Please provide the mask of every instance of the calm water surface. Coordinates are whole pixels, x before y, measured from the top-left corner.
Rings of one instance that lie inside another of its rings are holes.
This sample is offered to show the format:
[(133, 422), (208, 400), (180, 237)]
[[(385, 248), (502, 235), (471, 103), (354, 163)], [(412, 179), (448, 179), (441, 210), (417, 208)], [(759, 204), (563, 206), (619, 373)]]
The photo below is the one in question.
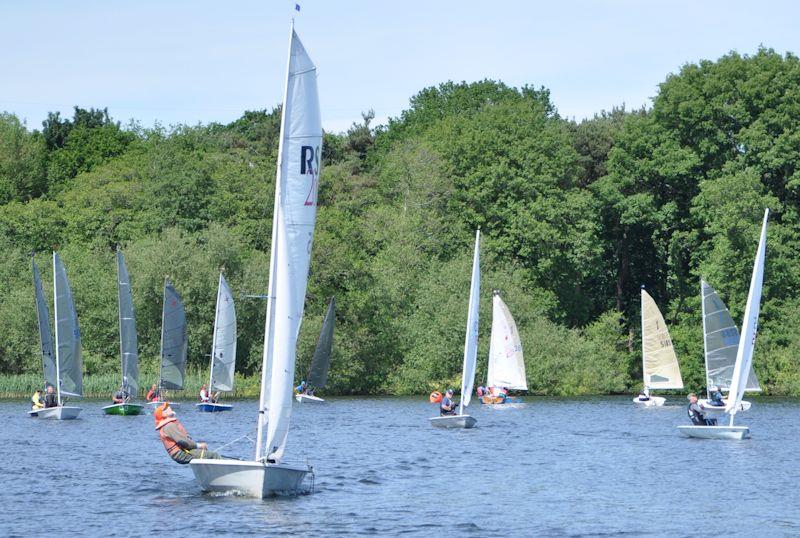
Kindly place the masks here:
[[(477, 429), (452, 431), (432, 429), (427, 420), (435, 408), (421, 399), (331, 399), (326, 406), (295, 405), (287, 453), (289, 460), (309, 461), (316, 469), (315, 494), (265, 500), (201, 494), (188, 467), (171, 462), (157, 437), (152, 416), (106, 417), (99, 410), (106, 402), (84, 401), (80, 420), (60, 422), (28, 418), (26, 402), (0, 402), (2, 454), (0, 472), (5, 484), (0, 493), (0, 536), (30, 536), (44, 532), (123, 536), (260, 535), (279, 532), (321, 535), (436, 535), (450, 530), (452, 536), (692, 535), (800, 536), (800, 447), (800, 402), (759, 399), (739, 423), (751, 426), (753, 438), (742, 442), (683, 439), (674, 427), (687, 421), (681, 399), (658, 409), (635, 409), (627, 397), (578, 400), (528, 399), (525, 404), (492, 408), (473, 405), (470, 412), (479, 420)], [(178, 415), (194, 438), (207, 440), (213, 448), (254, 430), (256, 402), (239, 400), (231, 413), (207, 414), (196, 412), (192, 403), (184, 403)], [(246, 441), (223, 450), (231, 456), (252, 456), (252, 445)]]

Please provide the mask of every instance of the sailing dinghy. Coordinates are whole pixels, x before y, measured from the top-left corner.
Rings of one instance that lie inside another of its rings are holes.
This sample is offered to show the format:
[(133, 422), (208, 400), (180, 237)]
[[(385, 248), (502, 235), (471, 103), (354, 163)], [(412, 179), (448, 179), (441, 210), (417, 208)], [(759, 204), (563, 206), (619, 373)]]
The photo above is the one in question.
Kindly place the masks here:
[[(118, 282), (119, 326), (120, 336), (120, 350), (122, 373), (122, 392), (130, 398), (135, 398), (139, 390), (138, 380), (139, 376), (138, 365), (138, 342), (130, 279), (122, 252), (117, 250), (116, 255)], [(144, 411), (144, 406), (127, 400), (122, 403), (109, 405), (102, 408), (103, 412), (108, 415), (141, 415)]]
[(730, 416), (728, 425), (703, 426), (689, 425), (678, 426), (679, 431), (683, 434), (690, 437), (713, 439), (727, 439), (740, 440), (750, 436), (750, 429), (746, 426), (734, 426), (734, 420), (736, 413), (740, 410), (742, 398), (747, 387), (752, 365), (753, 354), (757, 335), (766, 251), (766, 244), (769, 209), (765, 209), (758, 249), (756, 255), (742, 326), (742, 334), (739, 342), (725, 410)]
[(481, 403), (490, 404), (520, 403), (522, 398), (512, 398), (507, 396), (507, 390), (527, 390), (526, 374), (522, 346), (516, 324), (508, 308), (500, 296), (500, 292), (496, 289), (493, 293), (493, 312), (487, 378), (487, 386), (491, 392), (480, 399)]
[[(715, 290), (706, 281), (701, 279), (701, 288), (705, 360), (707, 394), (709, 398), (697, 400), (700, 407), (708, 414), (717, 414), (724, 413), (725, 407), (710, 404), (710, 397), (713, 389), (718, 386), (724, 394), (729, 391), (734, 369), (740, 336), (738, 329), (731, 317), (728, 309)], [(751, 365), (745, 390), (749, 392), (761, 392), (759, 382)], [(751, 406), (750, 402), (741, 401), (739, 411), (747, 411)]]
[(477, 422), (475, 418), (465, 413), (471, 399), (475, 373), (478, 342), (479, 304), (480, 294), (480, 229), (476, 233), (471, 280), (463, 362), (461, 390), (461, 398), (458, 415), (444, 415), (429, 419), (432, 426), (443, 428), (473, 428)]
[(300, 393), (295, 395), (295, 399), (299, 402), (316, 403), (324, 403), (325, 400), (313, 394), (313, 390), (324, 388), (326, 384), (331, 357), (335, 318), (335, 299), (331, 297), (324, 319), (321, 331), (316, 346), (306, 381), (307, 392)]
[(313, 469), (307, 464), (291, 464), (284, 461), (291, 414), (297, 338), (303, 314), (317, 206), (317, 194), (322, 146), (322, 135), (316, 68), (291, 24), (285, 91), (282, 110), (273, 217), (268, 296), (255, 454), (253, 460), (227, 460), (193, 459), (190, 466), (202, 491), (237, 492), (260, 498), (280, 494), (296, 494), (301, 492), (304, 480)]
[(161, 345), (161, 361), (158, 388), (159, 399), (148, 403), (151, 407), (162, 405), (164, 401), (169, 401), (171, 407), (175, 407), (180, 404), (168, 400), (164, 395), (164, 389), (177, 390), (182, 390), (184, 381), (188, 344), (188, 337), (185, 312), (181, 297), (169, 281), (165, 279), (163, 295)]
[(33, 265), (34, 282), (36, 293), (37, 313), (46, 384), (54, 386), (57, 396), (58, 407), (45, 408), (29, 411), (30, 416), (46, 419), (67, 420), (77, 418), (82, 408), (64, 405), (63, 395), (81, 397), (83, 392), (82, 375), (81, 338), (73, 299), (65, 269), (58, 254), (53, 252), (54, 289), (55, 353), (53, 353), (53, 340), (50, 334), (49, 315), (43, 293), (39, 271), (34, 260)]
[[(215, 392), (233, 391), (237, 337), (236, 332), (237, 328), (234, 302), (232, 293), (222, 273), (220, 273), (216, 306), (211, 358), (209, 388), (208, 392), (209, 396)], [(195, 404), (199, 411), (208, 412), (215, 412), (232, 410), (232, 405), (211, 401)]]
[(667, 399), (650, 395), (650, 389), (682, 389), (683, 385), (678, 361), (672, 343), (668, 328), (661, 313), (652, 297), (642, 287), (641, 294), (642, 352), (644, 393), (648, 399), (644, 400), (634, 396), (633, 402), (638, 405), (648, 407), (663, 406)]

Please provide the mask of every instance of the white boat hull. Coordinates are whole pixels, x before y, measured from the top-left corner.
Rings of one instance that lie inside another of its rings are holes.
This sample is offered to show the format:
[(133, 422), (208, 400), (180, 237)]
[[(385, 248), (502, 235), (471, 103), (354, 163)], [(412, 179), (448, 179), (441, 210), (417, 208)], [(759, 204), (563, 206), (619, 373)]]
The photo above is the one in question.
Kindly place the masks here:
[(666, 399), (665, 397), (650, 396), (649, 400), (643, 401), (639, 400), (637, 396), (633, 399), (633, 403), (639, 406), (644, 407), (656, 407), (665, 405)]
[(303, 402), (310, 403), (325, 403), (325, 400), (316, 396), (305, 394), (296, 394), (295, 397), (296, 401), (303, 403)]
[[(166, 402), (162, 401), (152, 401), (147, 404), (151, 409), (154, 409), (164, 404)], [(176, 408), (181, 406), (180, 402), (168, 401), (170, 407), (175, 408)]]
[(303, 486), (303, 482), (308, 473), (313, 470), (307, 465), (274, 464), (251, 461), (216, 459), (193, 459), (189, 464), (200, 487), (205, 492), (236, 492), (247, 496), (259, 498), (281, 495), (294, 495), (308, 491)]
[[(725, 414), (725, 406), (718, 406), (710, 405), (707, 399), (699, 399), (698, 403), (703, 411), (707, 414)], [(739, 405), (737, 412), (748, 411), (751, 407), (751, 403), (747, 401), (742, 400)]]
[(468, 415), (447, 415), (445, 416), (436, 417), (428, 419), (432, 426), (440, 428), (457, 428), (464, 429), (473, 428), (478, 420)]
[(59, 406), (57, 407), (45, 408), (37, 410), (33, 410), (29, 411), (29, 416), (36, 417), (43, 419), (66, 420), (71, 420), (77, 418), (82, 408), (69, 406)]
[(750, 429), (746, 426), (703, 426), (685, 425), (683, 426), (678, 426), (678, 430), (684, 435), (688, 437), (707, 439), (717, 439), (740, 440), (750, 437)]

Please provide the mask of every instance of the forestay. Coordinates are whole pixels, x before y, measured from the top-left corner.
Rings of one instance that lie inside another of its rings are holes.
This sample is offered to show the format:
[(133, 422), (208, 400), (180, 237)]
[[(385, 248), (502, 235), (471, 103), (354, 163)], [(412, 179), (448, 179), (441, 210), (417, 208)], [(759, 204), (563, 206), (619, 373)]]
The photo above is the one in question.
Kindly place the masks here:
[(307, 382), (309, 386), (316, 388), (323, 388), (326, 384), (331, 357), (335, 320), (335, 299), (331, 297), (324, 319), (322, 327), (312, 360)]
[(122, 370), (122, 387), (129, 395), (135, 395), (139, 392), (138, 343), (135, 316), (130, 279), (122, 251), (117, 250), (116, 254), (118, 282), (119, 323), (120, 337), (120, 347)]
[(183, 388), (184, 376), (187, 353), (188, 340), (184, 307), (180, 296), (169, 282), (165, 280), (162, 319), (160, 388), (179, 390)]
[(60, 393), (75, 396), (82, 396), (83, 389), (82, 376), (81, 337), (73, 298), (65, 269), (58, 254), (53, 252), (54, 276), (56, 357), (60, 381)]
[[(739, 343), (739, 332), (731, 317), (728, 309), (713, 287), (701, 279), (702, 306), (706, 373), (707, 386), (709, 391), (718, 386), (724, 391), (729, 391)], [(760, 392), (760, 385), (751, 365), (745, 391)]]
[(681, 389), (683, 385), (678, 362), (667, 326), (661, 313), (653, 299), (643, 288), (641, 294), (642, 340), (643, 370), (645, 386), (654, 389)]
[(492, 324), (490, 344), (487, 386), (492, 387), (502, 387), (519, 390), (527, 390), (527, 386), (522, 346), (515, 322), (510, 312), (500, 296), (499, 292), (495, 290), (493, 298)]
[[(261, 412), (268, 408), (266, 451), (267, 458), (277, 462), (283, 457), (291, 412), (297, 337), (302, 319), (317, 206), (317, 193), (322, 145), (322, 130), (318, 98), (316, 69), (293, 28), (291, 33), (285, 97), (282, 111), (281, 132), (276, 183), (276, 204), (274, 217), (269, 292), (270, 298), (266, 326), (263, 372), (269, 387), (262, 386)], [(256, 459), (261, 456), (260, 434), (256, 450)], [(259, 435), (264, 422), (262, 418), (259, 423)]]
[(472, 268), (467, 320), (464, 353), (462, 374), (460, 414), (464, 415), (466, 408), (470, 404), (474, 382), (478, 345), (479, 322), (480, 286), (480, 229), (476, 234)]
[(49, 310), (43, 291), (40, 272), (34, 260), (32, 258), (32, 268), (36, 299), (37, 317), (44, 374), (44, 378), (46, 385), (57, 386), (57, 373), (56, 368), (52, 334), (50, 324)]
[(220, 274), (217, 299), (212, 351), (212, 358), (210, 390), (228, 391), (233, 390), (237, 339), (236, 333), (237, 329), (235, 307), (232, 293), (223, 275)]
[(766, 250), (766, 244), (769, 209), (765, 209), (760, 238), (752, 275), (742, 326), (742, 333), (737, 352), (736, 360), (726, 407), (726, 412), (731, 413), (731, 424), (738, 409), (747, 385), (747, 380), (752, 364), (752, 360), (758, 327)]

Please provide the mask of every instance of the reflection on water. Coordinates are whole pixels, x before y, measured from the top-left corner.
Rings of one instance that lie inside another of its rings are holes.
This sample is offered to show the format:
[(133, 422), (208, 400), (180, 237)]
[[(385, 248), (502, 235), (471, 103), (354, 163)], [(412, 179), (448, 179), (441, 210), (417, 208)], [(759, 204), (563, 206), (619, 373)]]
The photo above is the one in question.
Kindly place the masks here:
[[(751, 427), (753, 438), (742, 442), (684, 439), (674, 427), (687, 421), (681, 399), (662, 408), (635, 409), (628, 397), (572, 400), (526, 398), (528, 403), (502, 407), (470, 406), (470, 413), (479, 420), (476, 430), (434, 430), (426, 420), (436, 409), (424, 399), (376, 398), (331, 399), (328, 405), (295, 405), (287, 454), (291, 460), (311, 463), (317, 472), (314, 494), (262, 501), (234, 495), (202, 495), (189, 469), (169, 460), (154, 430), (153, 417), (106, 417), (99, 411), (104, 402), (84, 402), (81, 420), (61, 422), (28, 418), (26, 402), (0, 402), (3, 456), (0, 465), (5, 484), (0, 494), (0, 535), (28, 535), (44, 532), (141, 536), (164, 532), (261, 535), (271, 531), (321, 535), (454, 533), (458, 536), (635, 534), (684, 535), (708, 532), (768, 535), (800, 534), (800, 495), (796, 487), (800, 404), (793, 401), (755, 400), (753, 409), (736, 420)], [(231, 413), (203, 414), (184, 404), (178, 414), (192, 435), (218, 447), (240, 436), (255, 434), (255, 401), (239, 401)], [(246, 440), (223, 449), (230, 456), (252, 458), (253, 444)]]

